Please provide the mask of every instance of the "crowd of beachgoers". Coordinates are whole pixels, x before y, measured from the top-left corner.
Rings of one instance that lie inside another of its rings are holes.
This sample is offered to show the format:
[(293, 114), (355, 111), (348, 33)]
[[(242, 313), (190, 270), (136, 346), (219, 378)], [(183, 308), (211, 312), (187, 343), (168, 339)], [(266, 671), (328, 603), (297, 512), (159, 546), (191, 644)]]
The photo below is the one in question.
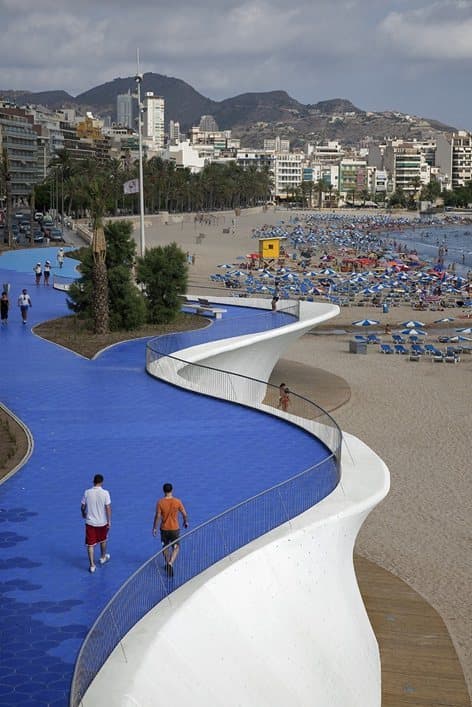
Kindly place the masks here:
[(403, 236), (417, 228), (432, 234), (436, 228), (452, 227), (464, 229), (464, 238), (472, 234), (467, 228), (472, 223), (471, 216), (451, 214), (444, 217), (415, 217), (384, 215), (357, 215), (315, 213), (305, 217), (294, 216), (275, 225), (263, 225), (253, 229), (252, 237), (256, 241), (268, 238), (280, 239), (280, 256), (271, 260), (262, 260), (255, 242), (254, 253), (237, 255), (236, 262), (219, 264), (220, 271), (210, 275), (211, 283), (249, 295), (329, 301), (343, 306), (352, 304), (382, 306), (401, 302), (422, 310), (432, 308), (438, 310), (446, 307), (467, 306), (472, 289), (472, 270), (462, 274), (459, 265), (448, 257), (447, 235), (438, 237), (434, 261), (424, 259), (415, 247), (409, 247)]

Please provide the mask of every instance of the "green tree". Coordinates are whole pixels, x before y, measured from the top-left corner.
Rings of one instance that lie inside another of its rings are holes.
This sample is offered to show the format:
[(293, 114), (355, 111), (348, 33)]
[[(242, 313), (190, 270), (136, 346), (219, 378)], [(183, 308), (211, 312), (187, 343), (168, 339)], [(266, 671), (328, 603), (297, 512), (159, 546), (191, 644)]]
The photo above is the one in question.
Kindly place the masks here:
[(401, 207), (406, 207), (407, 203), (407, 197), (402, 189), (399, 187), (391, 194), (389, 201), (389, 205), (392, 207), (398, 206)]
[(160, 246), (147, 250), (144, 256), (137, 261), (137, 281), (143, 285), (148, 313), (148, 321), (155, 324), (168, 323), (175, 319), (180, 310), (181, 303), (179, 295), (186, 293), (187, 286), (188, 270), (185, 253), (174, 243), (164, 246)]
[(437, 179), (432, 177), (429, 183), (423, 186), (420, 194), (420, 198), (425, 201), (434, 202), (441, 194), (441, 186)]
[[(142, 296), (132, 279), (132, 269), (134, 261), (136, 246), (131, 237), (133, 227), (130, 221), (120, 221), (107, 224), (104, 229), (104, 238), (106, 243), (105, 256), (103, 264), (106, 277), (106, 289), (109, 326), (111, 330), (132, 330), (142, 325), (146, 319), (146, 306)], [(96, 305), (95, 301), (96, 285), (96, 265), (92, 248), (85, 251), (81, 266), (82, 277), (70, 287), (68, 306), (75, 312), (85, 318), (96, 319)]]

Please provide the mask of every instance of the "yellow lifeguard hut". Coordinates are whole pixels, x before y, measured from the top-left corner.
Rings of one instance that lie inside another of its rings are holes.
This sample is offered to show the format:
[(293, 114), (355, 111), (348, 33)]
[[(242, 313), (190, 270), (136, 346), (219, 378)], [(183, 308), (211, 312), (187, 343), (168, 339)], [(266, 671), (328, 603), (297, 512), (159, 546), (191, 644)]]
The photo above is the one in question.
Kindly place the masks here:
[(281, 241), (285, 239), (281, 237), (272, 237), (268, 238), (263, 238), (259, 239), (259, 258), (262, 260), (278, 259), (280, 256)]

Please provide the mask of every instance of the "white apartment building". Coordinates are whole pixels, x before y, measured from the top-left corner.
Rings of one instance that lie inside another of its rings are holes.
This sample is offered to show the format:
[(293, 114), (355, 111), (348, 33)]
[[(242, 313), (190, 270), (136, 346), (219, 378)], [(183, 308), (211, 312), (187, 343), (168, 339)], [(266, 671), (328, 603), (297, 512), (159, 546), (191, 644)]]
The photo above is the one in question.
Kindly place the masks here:
[(294, 189), (300, 185), (303, 179), (303, 165), (305, 158), (302, 153), (274, 153), (274, 192), (276, 197), (283, 198), (287, 198), (287, 190)]
[(264, 150), (282, 153), (290, 152), (290, 141), (287, 139), (283, 139), (278, 136), (273, 139), (264, 139), (263, 148)]
[(450, 135), (441, 135), (437, 138), (436, 161), (436, 166), (440, 168), (441, 172), (444, 176), (446, 188), (450, 188), (454, 189), (461, 186), (472, 180), (472, 134), (466, 131), (461, 131)]
[(274, 175), (274, 169), (275, 155), (273, 151), (261, 150), (239, 149), (236, 154), (236, 163), (244, 168), (254, 167), (257, 169), (262, 169), (267, 168)]
[(165, 99), (159, 96), (155, 96), (152, 92), (146, 92), (144, 99), (144, 134), (147, 139), (153, 143), (154, 148), (160, 149), (164, 148), (165, 134), (165, 125), (164, 121), (165, 105)]
[(64, 149), (64, 136), (60, 126), (60, 121), (59, 116), (56, 112), (41, 108), (35, 107), (27, 108), (27, 113), (33, 116), (34, 124), (40, 127), (40, 136), (38, 136), (38, 173), (43, 180), (46, 176), (49, 163), (58, 153)]
[(201, 154), (198, 148), (190, 144), (189, 139), (175, 144), (169, 144), (162, 154), (162, 158), (165, 160), (173, 161), (177, 168), (187, 168), (193, 173), (197, 173), (201, 171), (207, 162), (207, 156)]
[(388, 175), (386, 171), (378, 168), (374, 166), (367, 166), (367, 189), (369, 193), (373, 195), (381, 193), (386, 195), (388, 186)]
[(338, 165), (345, 155), (345, 150), (338, 141), (329, 141), (325, 144), (316, 144), (307, 146), (307, 154), (313, 163), (317, 163), (325, 166), (334, 164)]
[(413, 194), (417, 192), (420, 185), (429, 183), (431, 170), (431, 166), (427, 163), (424, 151), (419, 143), (411, 142), (389, 141), (385, 148), (383, 162), (391, 183), (391, 190), (400, 189), (406, 193)]
[(119, 94), (117, 97), (117, 122), (119, 125), (127, 127), (133, 129), (133, 98), (130, 91), (125, 94)]
[(222, 151), (236, 147), (239, 147), (240, 143), (239, 139), (231, 138), (231, 130), (219, 131), (211, 131), (203, 130), (198, 126), (193, 126), (189, 132), (189, 138), (192, 145), (211, 145), (216, 150)]

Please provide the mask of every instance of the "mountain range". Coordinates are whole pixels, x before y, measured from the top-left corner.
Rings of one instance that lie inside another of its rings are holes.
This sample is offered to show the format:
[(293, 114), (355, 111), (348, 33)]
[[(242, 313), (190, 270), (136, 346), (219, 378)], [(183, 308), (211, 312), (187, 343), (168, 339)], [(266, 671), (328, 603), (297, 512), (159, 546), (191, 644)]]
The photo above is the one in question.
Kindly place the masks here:
[[(202, 95), (183, 80), (150, 72), (144, 74), (141, 90), (143, 96), (146, 91), (165, 97), (166, 124), (171, 119), (179, 122), (183, 132), (198, 124), (202, 115), (212, 115), (222, 130), (232, 130), (235, 136), (243, 138), (243, 145), (260, 147), (264, 138), (277, 135), (290, 138), (292, 144), (336, 139), (348, 144), (353, 144), (364, 138), (382, 140), (387, 137), (422, 138), (433, 136), (437, 132), (450, 132), (456, 129), (434, 120), (407, 116), (396, 111), (368, 112), (358, 108), (346, 99), (323, 100), (313, 104), (303, 104), (294, 99), (285, 91), (277, 91), (246, 93), (219, 101), (215, 101)], [(88, 110), (101, 117), (109, 116), (116, 121), (116, 99), (119, 94), (136, 91), (135, 77), (119, 78), (92, 88), (75, 97), (62, 90), (37, 92), (8, 90), (0, 90), (0, 98), (13, 101), (18, 105), (41, 105), (54, 109), (62, 107), (73, 107), (83, 111)]]

